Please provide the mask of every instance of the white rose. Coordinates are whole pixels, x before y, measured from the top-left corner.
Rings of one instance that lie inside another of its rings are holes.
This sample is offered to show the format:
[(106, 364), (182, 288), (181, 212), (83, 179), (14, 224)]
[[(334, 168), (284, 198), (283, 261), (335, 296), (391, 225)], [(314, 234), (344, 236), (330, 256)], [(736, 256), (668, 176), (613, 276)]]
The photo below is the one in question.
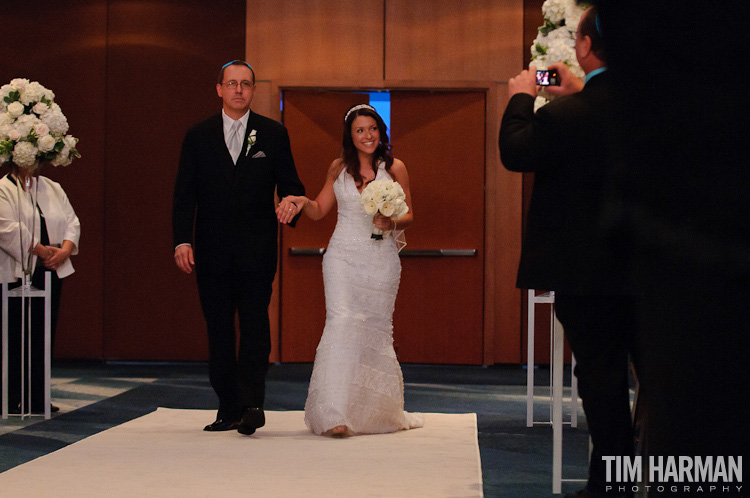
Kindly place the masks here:
[(31, 105), (31, 104), (39, 101), (44, 95), (46, 90), (44, 86), (35, 81), (28, 84), (23, 90), (20, 98), (21, 102), (25, 105)]
[(380, 211), (384, 216), (389, 217), (393, 215), (395, 211), (396, 207), (392, 202), (386, 202), (381, 205), (380, 210)]
[(557, 24), (561, 22), (565, 18), (566, 10), (566, 6), (564, 0), (546, 0), (542, 6), (542, 10), (544, 17), (552, 23)]
[(55, 110), (56, 104), (54, 104), (51, 108), (40, 117), (42, 121), (48, 125), (51, 133), (54, 135), (64, 135), (68, 130), (69, 126), (66, 117), (59, 111), (59, 107)]
[(50, 163), (54, 166), (67, 166), (72, 163), (72, 158), (70, 157), (71, 153), (70, 147), (66, 145)]
[(11, 116), (16, 118), (22, 115), (24, 111), (24, 105), (19, 102), (14, 102), (10, 104), (9, 103), (7, 110), (7, 111)]
[(17, 129), (13, 128), (9, 130), (8, 129), (7, 134), (9, 140), (16, 142), (20, 140), (21, 139), (21, 135)]
[(558, 43), (551, 46), (548, 51), (548, 60), (560, 62), (569, 62), (575, 59), (575, 52), (573, 48), (566, 45), (562, 43)]
[(369, 215), (373, 215), (378, 211), (378, 207), (376, 203), (372, 200), (365, 202), (363, 205), (364, 211)]
[(50, 129), (49, 129), (48, 125), (43, 122), (36, 123), (33, 127), (35, 133), (38, 137), (42, 137), (49, 134)]
[(21, 141), (16, 144), (13, 151), (13, 162), (20, 167), (30, 168), (36, 163), (36, 155), (38, 151), (36, 147), (29, 142)]
[(19, 134), (23, 137), (27, 137), (32, 129), (40, 120), (36, 116), (24, 114), (18, 118), (14, 124), (15, 129), (18, 130)]
[(567, 43), (571, 38), (569, 29), (566, 27), (562, 27), (554, 30), (548, 33), (547, 37), (548, 41), (548, 45), (552, 45), (556, 43), (563, 42)]
[(577, 4), (576, 0), (567, 0), (566, 7), (566, 24), (568, 24), (571, 19), (580, 18), (585, 11), (585, 9)]
[(577, 29), (584, 10), (580, 9), (581, 8), (576, 8), (566, 16), (566, 26), (574, 35)]
[(66, 135), (63, 140), (66, 146), (67, 145), (71, 149), (75, 148), (79, 140), (71, 135)]
[(47, 134), (40, 138), (37, 142), (37, 146), (40, 152), (45, 153), (51, 151), (54, 147), (56, 143), (56, 139), (51, 135)]
[(0, 141), (8, 138), (8, 132), (14, 128), (9, 124), (0, 124)]
[(42, 102), (38, 102), (33, 108), (33, 110), (36, 114), (41, 116), (41, 115), (49, 109), (49, 107), (46, 103)]
[(548, 41), (548, 37), (544, 34), (540, 32), (538, 32), (537, 36), (533, 42), (532, 47), (533, 50), (534, 46), (538, 44), (544, 47), (548, 46), (549, 42)]
[(25, 88), (29, 83), (29, 80), (24, 78), (18, 78), (11, 80), (10, 84), (13, 88), (17, 90), (21, 90)]
[(398, 206), (398, 207), (396, 211), (393, 216), (393, 218), (397, 220), (401, 219), (404, 215), (408, 213), (409, 209), (407, 203), (403, 203)]
[(44, 96), (50, 101), (53, 101), (55, 97), (55, 95), (53, 91), (45, 88)]

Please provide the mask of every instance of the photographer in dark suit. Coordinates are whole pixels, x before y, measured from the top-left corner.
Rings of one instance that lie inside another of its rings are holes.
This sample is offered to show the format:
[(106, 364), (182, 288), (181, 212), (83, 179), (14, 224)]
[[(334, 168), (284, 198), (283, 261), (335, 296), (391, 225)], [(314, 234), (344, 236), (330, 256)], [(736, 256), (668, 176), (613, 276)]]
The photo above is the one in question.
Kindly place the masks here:
[(585, 86), (561, 63), (549, 67), (558, 70), (561, 86), (550, 91), (565, 94), (533, 113), (536, 91), (534, 67), (509, 80), (510, 100), (502, 120), (499, 143), (503, 165), (511, 171), (535, 172), (534, 185), (517, 280), (517, 287), (555, 291), (555, 308), (577, 361), (576, 374), (593, 446), (588, 483), (585, 489), (567, 496), (590, 497), (607, 496), (603, 455), (633, 455), (633, 434), (630, 414), (628, 380), (628, 357), (634, 335), (633, 302), (627, 290), (623, 259), (606, 243), (599, 225), (602, 193), (609, 171), (606, 110), (610, 104), (610, 87), (600, 35), (597, 31), (594, 10), (590, 7), (581, 19), (575, 41), (576, 58), (587, 76)]
[[(188, 275), (196, 270), (199, 294), (208, 332), (210, 382), (219, 399), (217, 420), (204, 428), (208, 431), (222, 431), (235, 429), (244, 434), (251, 434), (265, 423), (263, 408), (266, 375), (271, 347), (268, 310), (277, 263), (277, 220), (275, 210), (274, 191), (281, 197), (304, 194), (304, 188), (297, 175), (286, 129), (278, 123), (249, 110), (255, 91), (255, 73), (248, 63), (236, 59), (222, 67), (216, 89), (223, 103), (222, 113), (198, 124), (188, 131), (183, 143), (174, 194), (173, 227), (176, 266)], [(239, 354), (236, 350), (235, 313), (239, 315), (240, 331)]]

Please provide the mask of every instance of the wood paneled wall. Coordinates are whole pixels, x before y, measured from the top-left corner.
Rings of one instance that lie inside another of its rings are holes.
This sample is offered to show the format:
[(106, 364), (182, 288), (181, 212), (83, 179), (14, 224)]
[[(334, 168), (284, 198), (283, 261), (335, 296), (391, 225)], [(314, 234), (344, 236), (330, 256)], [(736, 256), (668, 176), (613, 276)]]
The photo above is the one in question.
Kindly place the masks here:
[(105, 355), (106, 359), (145, 360), (203, 360), (207, 358), (207, 340), (194, 275), (188, 276), (177, 270), (174, 263), (171, 224), (172, 197), (181, 145), (187, 129), (206, 117), (221, 112), (221, 103), (215, 89), (219, 69), (225, 62), (244, 57), (244, 0), (214, 0), (210, 4), (199, 0), (163, 1), (109, 1), (108, 7), (106, 152), (105, 270)]
[(172, 260), (170, 217), (172, 190), (181, 140), (189, 126), (220, 109), (213, 87), (217, 68), (231, 59), (245, 57), (255, 68), (259, 80), (254, 110), (280, 120), (281, 89), (285, 86), (360, 88), (485, 88), (487, 92), (486, 200), (485, 363), (521, 361), (521, 296), (513, 284), (521, 244), (521, 178), (502, 169), (496, 144), (500, 117), (505, 106), (507, 79), (521, 69), (526, 48), (523, 41), (524, 5), (534, 0), (427, 0), (362, 0), (356, 3), (343, 0), (229, 0), (205, 1), (87, 0), (28, 0), (21, 9), (3, 11), (4, 46), (10, 55), (0, 67), (1, 83), (20, 76), (37, 79), (55, 91), (84, 156), (65, 169), (44, 171), (64, 186), (82, 221), (81, 253), (73, 260), (78, 272), (66, 280), (55, 356), (73, 358), (172, 360), (205, 359), (204, 327), (193, 279), (177, 273)]
[(520, 63), (518, 51), (522, 34), (522, 2), (514, 0), (478, 0), (458, 1), (442, 0), (418, 2), (406, 0), (385, 0), (386, 9), (385, 64), (385, 77), (390, 80), (483, 81), (487, 80), (501, 82), (516, 74)]
[(80, 254), (72, 259), (77, 272), (64, 280), (55, 356), (66, 358), (148, 360), (204, 360), (207, 356), (205, 333), (194, 278), (179, 274), (172, 259), (171, 200), (181, 141), (188, 127), (221, 109), (214, 87), (219, 67), (229, 60), (243, 57), (245, 46), (245, 0), (219, 0), (209, 3), (198, 0), (167, 1), (125, 0), (29, 0), (20, 8), (3, 10), (3, 47), (8, 55), (0, 67), (0, 85), (15, 77), (29, 77), (52, 89), (70, 124), (70, 133), (79, 138), (82, 157), (66, 168), (47, 168), (42, 172), (62, 184), (82, 223)]
[(500, 118), (507, 102), (507, 80), (522, 69), (524, 0), (432, 0), (425, 2), (406, 0), (366, 0), (355, 3), (338, 0), (303, 1), (248, 0), (246, 56), (265, 86), (259, 87), (254, 108), (262, 113), (265, 106), (270, 116), (280, 120), (279, 104), (283, 87), (371, 89), (420, 88), (484, 88), (487, 92), (487, 116), (485, 192), (486, 204), (485, 335), (484, 339), (485, 363), (521, 362), (521, 294), (514, 286), (521, 241), (522, 180), (520, 175), (509, 173), (501, 166), (496, 143)]
[(68, 119), (71, 134), (80, 139), (79, 147), (82, 157), (65, 168), (46, 167), (41, 172), (62, 185), (81, 221), (80, 253), (72, 261), (77, 272), (64, 280), (55, 353), (59, 355), (86, 358), (101, 358), (103, 354), (104, 258), (104, 195), (106, 152), (105, 144), (106, 56), (106, 2), (102, 0), (73, 0), (66, 2), (31, 0), (16, 8), (6, 6), (2, 9), (4, 61), (0, 66), (0, 85), (22, 76), (37, 81), (56, 93), (55, 99)]

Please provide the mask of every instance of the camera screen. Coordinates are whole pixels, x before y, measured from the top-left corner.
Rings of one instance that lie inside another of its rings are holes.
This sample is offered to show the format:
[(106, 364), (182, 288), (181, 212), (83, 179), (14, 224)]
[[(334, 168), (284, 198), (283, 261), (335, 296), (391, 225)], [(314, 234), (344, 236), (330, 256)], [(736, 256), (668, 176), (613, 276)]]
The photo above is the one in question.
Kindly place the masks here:
[(557, 73), (555, 70), (536, 70), (536, 84), (542, 86), (559, 85), (559, 81)]

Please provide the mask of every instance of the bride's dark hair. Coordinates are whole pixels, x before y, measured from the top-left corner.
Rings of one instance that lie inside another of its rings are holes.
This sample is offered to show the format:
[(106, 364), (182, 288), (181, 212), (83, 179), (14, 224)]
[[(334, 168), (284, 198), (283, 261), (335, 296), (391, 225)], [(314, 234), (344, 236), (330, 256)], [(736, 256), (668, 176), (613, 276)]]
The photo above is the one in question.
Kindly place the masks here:
[(380, 135), (380, 141), (372, 157), (372, 169), (377, 175), (378, 163), (382, 160), (385, 164), (385, 168), (389, 173), (393, 162), (393, 158), (387, 132), (387, 127), (381, 117), (372, 107), (365, 105), (358, 105), (351, 108), (345, 116), (343, 135), (341, 159), (347, 171), (353, 178), (358, 188), (362, 187), (363, 179), (360, 170), (358, 151), (354, 145), (351, 130), (354, 119), (358, 116), (368, 116), (374, 118)]

